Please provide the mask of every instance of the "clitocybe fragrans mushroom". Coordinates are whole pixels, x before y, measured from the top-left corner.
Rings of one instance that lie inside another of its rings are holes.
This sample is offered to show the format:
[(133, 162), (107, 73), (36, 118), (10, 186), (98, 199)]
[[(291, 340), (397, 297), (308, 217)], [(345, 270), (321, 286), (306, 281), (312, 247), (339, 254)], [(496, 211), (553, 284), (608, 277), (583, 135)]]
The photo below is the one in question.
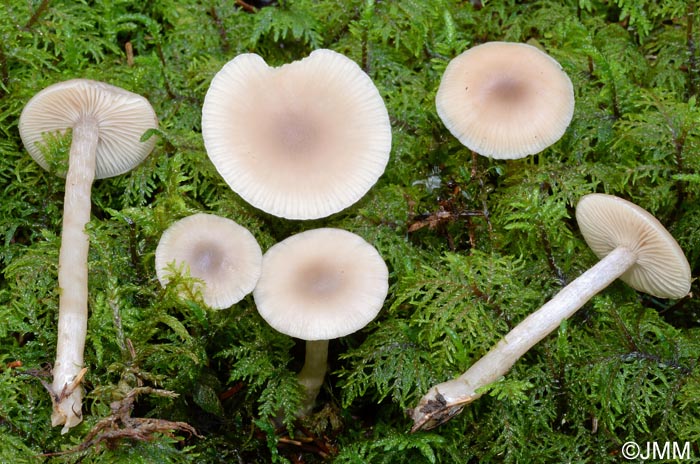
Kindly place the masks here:
[(262, 275), (253, 293), (258, 312), (273, 328), (284, 334), (306, 340), (306, 356), (305, 363), (298, 377), (307, 394), (298, 413), (304, 415), (310, 412), (322, 385), (327, 367), (328, 341), (358, 331), (371, 321), (380, 311), (388, 291), (388, 268), (375, 248), (357, 235), (344, 230), (332, 228), (321, 228), (307, 231), (294, 235), (273, 246), (264, 254)]
[(85, 226), (90, 219), (92, 182), (96, 178), (106, 178), (127, 172), (148, 156), (155, 144), (154, 137), (142, 143), (141, 136), (148, 130), (157, 127), (157, 118), (149, 102), (139, 95), (105, 83), (82, 79), (75, 79), (49, 86), (38, 93), (26, 104), (20, 116), (19, 131), (27, 151), (43, 167), (48, 170), (48, 164), (42, 152), (43, 134), (73, 131), (67, 173), (57, 173), (66, 177), (63, 224), (58, 267), (59, 307), (57, 351), (53, 372), (52, 394), (53, 404), (52, 425), (63, 425), (63, 434), (82, 420), (82, 393), (80, 383), (85, 371), (83, 365), (83, 354), (87, 329), (87, 277), (88, 237), (85, 232)]
[(639, 206), (617, 197), (604, 194), (590, 194), (581, 198), (576, 208), (576, 218), (583, 236), (600, 261), (564, 288), (547, 303), (526, 318), (514, 328), (487, 353), (458, 378), (432, 387), (412, 412), (414, 423), (413, 430), (428, 429), (437, 426), (459, 412), (464, 405), (480, 397), (478, 389), (492, 383), (505, 374), (520, 357), (572, 315), (592, 297), (618, 278), (637, 290), (662, 298), (683, 298), (690, 290), (690, 267), (681, 248), (659, 221)]
[(572, 119), (574, 108), (574, 96), (572, 83), (557, 61), (537, 48), (528, 44), (504, 42), (488, 42), (469, 49), (450, 61), (442, 77), (436, 97), (436, 106), (438, 114), (449, 131), (464, 145), (480, 155), (497, 159), (516, 159), (540, 152), (561, 138)]
[(199, 213), (184, 218), (174, 223), (163, 233), (156, 249), (155, 262), (157, 277), (164, 287), (170, 282), (172, 269), (180, 270), (184, 264), (191, 276), (202, 281), (203, 285), (197, 285), (201, 291), (204, 302), (213, 309), (224, 309), (238, 302), (253, 290), (260, 276), (262, 263), (262, 252), (254, 236), (244, 227), (229, 219), (211, 214)]
[(381, 96), (368, 75), (354, 61), (332, 50), (321, 49), (314, 51), (306, 58), (276, 68), (268, 66), (257, 54), (241, 54), (226, 64), (214, 77), (205, 98), (202, 113), (202, 133), (208, 156), (228, 185), (247, 202), (268, 213), (290, 219), (311, 219), (324, 217), (337, 212), (355, 203), (374, 185), (385, 169), (391, 148), (391, 129), (388, 114)]

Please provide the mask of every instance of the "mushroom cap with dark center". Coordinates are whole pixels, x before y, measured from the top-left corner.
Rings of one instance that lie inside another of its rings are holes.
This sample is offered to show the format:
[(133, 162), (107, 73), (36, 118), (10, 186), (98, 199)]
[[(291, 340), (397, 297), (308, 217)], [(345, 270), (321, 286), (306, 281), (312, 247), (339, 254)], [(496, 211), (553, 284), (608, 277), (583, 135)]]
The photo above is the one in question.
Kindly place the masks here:
[(689, 264), (682, 250), (676, 241), (658, 220), (641, 207), (618, 197), (605, 194), (589, 194), (581, 198), (576, 208), (576, 218), (583, 237), (596, 255), (601, 259), (617, 247), (623, 247), (636, 255), (636, 263), (619, 278), (635, 289), (662, 298), (680, 298), (688, 294), (690, 287), (691, 273)]
[[(141, 137), (147, 130), (157, 128), (158, 124), (156, 114), (147, 99), (124, 89), (101, 82), (84, 79), (73, 79), (49, 86), (38, 93), (26, 104), (20, 117), (19, 129), (22, 140), (27, 150), (34, 160), (45, 169), (50, 169), (40, 147), (44, 144), (43, 133), (64, 133), (86, 118), (93, 118), (97, 123), (99, 132), (96, 155), (96, 167), (95, 178), (105, 178), (122, 174), (134, 168), (144, 160), (153, 149), (156, 140), (153, 136), (141, 143)], [(64, 177), (66, 173), (56, 173)]]
[(202, 132), (207, 153), (218, 171), (232, 189), (253, 206), (274, 215), (291, 219), (308, 219), (324, 217), (344, 209), (357, 201), (373, 186), (386, 167), (391, 147), (391, 129), (388, 114), (382, 98), (370, 78), (353, 61), (341, 54), (323, 49), (312, 52), (307, 58), (275, 68), (268, 66), (260, 56), (253, 54), (242, 54), (230, 61), (215, 75), (205, 98), (202, 113)]
[(381, 308), (388, 291), (388, 268), (375, 248), (357, 235), (341, 229), (322, 228), (311, 230), (294, 235), (271, 247), (263, 256), (263, 272), (253, 293), (259, 314), (274, 328), (281, 333), (306, 340), (323, 340), (341, 337), (361, 329), (375, 317)]
[(163, 234), (156, 250), (156, 271), (159, 280), (164, 287), (170, 280), (171, 266), (179, 270), (184, 264), (191, 276), (203, 281), (202, 294), (205, 303), (213, 309), (223, 309), (235, 304), (252, 291), (260, 276), (262, 260), (262, 252), (256, 240), (248, 230), (229, 219), (210, 214), (199, 213), (184, 218), (171, 225)]
[(574, 96), (572, 83), (559, 64), (551, 57), (534, 46), (520, 43), (498, 42), (488, 42), (469, 49), (450, 61), (443, 75), (436, 97), (436, 106), (438, 114), (449, 131), (464, 145), (481, 155), (498, 159), (514, 159), (537, 153), (559, 140), (571, 121), (574, 109)]

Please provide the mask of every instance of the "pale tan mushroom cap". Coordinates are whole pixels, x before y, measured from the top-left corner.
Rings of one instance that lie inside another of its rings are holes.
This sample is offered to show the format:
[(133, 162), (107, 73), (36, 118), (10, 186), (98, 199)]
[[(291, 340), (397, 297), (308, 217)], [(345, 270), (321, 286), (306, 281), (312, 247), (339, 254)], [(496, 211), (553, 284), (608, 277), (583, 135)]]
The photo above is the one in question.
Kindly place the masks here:
[[(20, 116), (19, 129), (22, 140), (27, 150), (34, 160), (45, 169), (50, 168), (39, 147), (44, 144), (43, 133), (65, 133), (69, 128), (73, 127), (83, 118), (94, 118), (98, 121), (99, 133), (96, 156), (96, 178), (105, 178), (122, 174), (134, 168), (144, 160), (153, 149), (156, 140), (153, 136), (144, 142), (139, 141), (146, 130), (158, 127), (157, 116), (147, 99), (124, 89), (101, 82), (84, 79), (74, 79), (54, 84), (44, 89), (31, 98), (24, 108)], [(64, 177), (66, 173), (57, 173)]]
[(589, 194), (581, 198), (576, 209), (576, 218), (583, 237), (594, 252), (601, 259), (617, 247), (625, 247), (637, 256), (637, 262), (619, 278), (635, 289), (662, 298), (681, 298), (689, 292), (691, 275), (690, 266), (680, 246), (659, 221), (644, 209), (630, 202), (615, 196), (603, 194)]
[(290, 219), (310, 219), (324, 217), (344, 209), (357, 201), (374, 185), (385, 169), (391, 148), (391, 129), (388, 114), (382, 98), (370, 78), (349, 58), (330, 50), (321, 49), (313, 52), (307, 58), (275, 68), (269, 67), (259, 55), (241, 54), (225, 65), (214, 77), (205, 98), (202, 114), (202, 132), (207, 153), (218, 171), (232, 189), (253, 206), (271, 214)]
[(174, 223), (163, 233), (156, 250), (155, 259), (156, 273), (161, 284), (166, 287), (171, 277), (171, 269), (189, 271), (190, 276), (202, 280), (204, 284), (200, 289), (205, 303), (210, 307), (216, 309), (224, 309), (238, 302), (253, 290), (260, 276), (262, 263), (262, 252), (255, 238), (249, 231), (232, 220), (211, 214), (198, 213), (184, 218)]
[(520, 158), (540, 152), (560, 139), (571, 121), (574, 109), (574, 95), (572, 83), (557, 61), (534, 46), (521, 43), (497, 42), (488, 42), (469, 49), (450, 61), (443, 75), (436, 97), (436, 106), (438, 114), (449, 131), (465, 146), (481, 155), (497, 159), (511, 159)]
[(375, 248), (357, 235), (341, 229), (321, 228), (296, 234), (271, 247), (263, 256), (263, 272), (253, 293), (257, 308), (262, 317), (276, 330), (287, 335), (307, 340), (325, 340), (345, 336), (362, 328), (377, 316), (388, 293), (388, 268)]

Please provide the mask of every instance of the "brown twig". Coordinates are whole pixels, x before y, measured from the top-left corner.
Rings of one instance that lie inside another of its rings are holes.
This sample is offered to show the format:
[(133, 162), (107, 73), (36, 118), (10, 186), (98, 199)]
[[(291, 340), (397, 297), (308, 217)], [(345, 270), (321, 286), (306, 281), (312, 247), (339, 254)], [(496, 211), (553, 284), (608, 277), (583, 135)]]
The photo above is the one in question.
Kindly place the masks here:
[(82, 443), (70, 450), (45, 454), (41, 456), (57, 456), (81, 452), (93, 447), (99, 448), (100, 444), (104, 444), (109, 448), (115, 448), (119, 442), (124, 440), (149, 441), (154, 440), (157, 433), (172, 437), (174, 432), (180, 431), (197, 437), (201, 437), (193, 427), (184, 422), (150, 418), (135, 418), (131, 417), (136, 397), (141, 394), (153, 394), (172, 398), (178, 396), (175, 392), (147, 387), (136, 387), (129, 391), (122, 400), (111, 403), (110, 407), (112, 411), (111, 415), (99, 421), (86, 436)]
[(161, 64), (161, 69), (164, 82), (165, 89), (167, 94), (169, 98), (174, 100), (177, 99), (176, 95), (174, 93), (166, 72), (167, 64), (165, 56), (161, 45), (160, 40), (156, 40), (156, 48), (155, 46), (156, 53)]
[(297, 429), (303, 435), (296, 435), (293, 437), (286, 436), (278, 437), (278, 444), (285, 446), (292, 446), (297, 447), (302, 451), (318, 454), (323, 459), (327, 459), (336, 453), (327, 443), (317, 437), (297, 421), (295, 425)]
[(221, 51), (226, 54), (228, 54), (230, 50), (230, 43), (225, 25), (224, 24), (215, 7), (214, 8), (213, 4), (209, 10), (209, 14), (216, 27), (218, 31), (221, 43)]
[(244, 383), (243, 382), (239, 382), (230, 388), (220, 394), (219, 393), (219, 398), (222, 402), (223, 401), (235, 395), (244, 387)]
[(325, 458), (329, 456), (335, 452), (331, 449), (326, 440), (322, 440), (312, 433), (305, 427), (297, 421), (296, 425), (298, 429), (304, 434), (305, 434), (309, 441), (315, 444), (318, 448), (318, 452), (321, 456)]
[(41, 4), (38, 7), (30, 18), (24, 26), (24, 30), (28, 30), (37, 22), (40, 17), (48, 7), (51, 1), (47, 0), (42, 0)]
[(257, 12), (257, 9), (243, 0), (236, 0), (235, 3), (240, 6), (243, 10), (248, 12), (253, 13)]
[(128, 67), (133, 67), (134, 63), (134, 59), (133, 46), (131, 42), (127, 41), (125, 44), (125, 51), (127, 62)]
[(478, 172), (478, 156), (476, 152), (472, 150), (471, 149), (472, 166), (471, 164), (470, 180), (474, 180), (477, 176)]

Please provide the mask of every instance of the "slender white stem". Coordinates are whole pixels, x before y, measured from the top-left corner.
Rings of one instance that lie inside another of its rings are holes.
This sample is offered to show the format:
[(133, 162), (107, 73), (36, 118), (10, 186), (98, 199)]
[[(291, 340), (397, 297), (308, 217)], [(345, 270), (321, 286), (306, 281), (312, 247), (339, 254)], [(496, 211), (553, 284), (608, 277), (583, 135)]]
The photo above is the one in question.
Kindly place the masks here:
[(327, 368), (328, 346), (328, 340), (320, 340), (316, 341), (306, 341), (306, 354), (304, 366), (298, 375), (299, 382), (305, 389), (305, 397), (297, 414), (299, 416), (303, 416), (307, 415), (312, 411), (316, 397), (319, 393), (322, 386)]
[(412, 414), (414, 421), (413, 430), (428, 429), (438, 425), (460, 411), (463, 406), (481, 396), (476, 390), (492, 383), (508, 372), (515, 362), (533, 346), (560, 326), (561, 322), (570, 317), (593, 296), (602, 290), (630, 268), (636, 261), (636, 255), (624, 247), (618, 247), (563, 289), (542, 307), (530, 315), (514, 328), (487, 353), (458, 378), (433, 386), (419, 402)]
[(62, 434), (82, 421), (82, 389), (79, 384), (83, 374), (84, 350), (87, 328), (88, 271), (87, 267), (89, 242), (85, 227), (90, 218), (91, 202), (91, 188), (95, 174), (96, 152), (98, 137), (98, 126), (94, 119), (86, 117), (73, 128), (68, 171), (66, 177), (63, 224), (58, 269), (58, 280), (60, 293), (56, 360), (53, 369), (53, 382), (52, 386), (54, 397), (52, 420), (52, 426), (64, 425)]

